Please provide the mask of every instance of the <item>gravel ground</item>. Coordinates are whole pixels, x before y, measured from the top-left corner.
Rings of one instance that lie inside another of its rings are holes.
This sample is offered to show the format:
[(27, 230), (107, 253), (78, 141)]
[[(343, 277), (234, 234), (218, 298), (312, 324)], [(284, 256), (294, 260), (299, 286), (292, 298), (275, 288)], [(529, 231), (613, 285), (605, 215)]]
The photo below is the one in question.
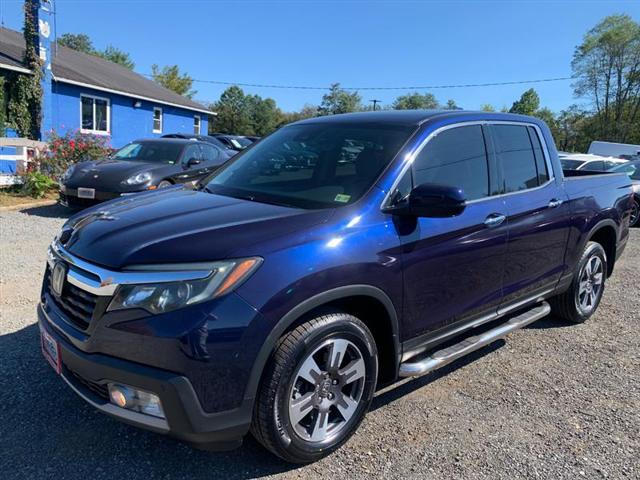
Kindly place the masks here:
[(278, 461), (249, 437), (242, 448), (229, 453), (210, 453), (194, 450), (175, 441), (128, 426), (97, 413), (76, 396), (58, 379), (39, 353), (35, 311), (47, 245), (64, 221), (65, 212), (58, 207), (44, 207), (21, 212), (0, 212), (0, 478), (123, 478), (129, 480), (140, 478), (325, 478), (407, 477), (444, 479), (525, 478), (640, 478), (640, 269), (640, 229), (633, 230), (629, 248), (618, 264), (597, 314), (585, 325), (573, 326), (548, 318), (434, 374), (400, 384), (377, 394), (372, 409), (357, 433), (339, 452), (313, 465), (298, 468)]

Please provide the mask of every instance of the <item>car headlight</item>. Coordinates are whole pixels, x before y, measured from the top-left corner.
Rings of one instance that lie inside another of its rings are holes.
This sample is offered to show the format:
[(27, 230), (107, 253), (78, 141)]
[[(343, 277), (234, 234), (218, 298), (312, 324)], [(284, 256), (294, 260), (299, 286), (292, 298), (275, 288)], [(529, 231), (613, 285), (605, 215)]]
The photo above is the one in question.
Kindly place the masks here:
[(143, 172), (132, 176), (122, 182), (128, 185), (134, 185), (143, 184), (148, 182), (152, 179), (151, 173), (147, 172)]
[(70, 179), (70, 178), (73, 174), (74, 173), (76, 168), (76, 164), (73, 164), (67, 168), (60, 178), (60, 182), (65, 182)]
[(208, 277), (201, 279), (172, 282), (141, 284), (124, 284), (120, 286), (108, 307), (108, 311), (142, 308), (153, 314), (165, 313), (189, 305), (195, 304), (218, 297), (230, 292), (250, 276), (258, 267), (263, 260), (258, 257), (216, 262), (212, 266), (212, 273)]

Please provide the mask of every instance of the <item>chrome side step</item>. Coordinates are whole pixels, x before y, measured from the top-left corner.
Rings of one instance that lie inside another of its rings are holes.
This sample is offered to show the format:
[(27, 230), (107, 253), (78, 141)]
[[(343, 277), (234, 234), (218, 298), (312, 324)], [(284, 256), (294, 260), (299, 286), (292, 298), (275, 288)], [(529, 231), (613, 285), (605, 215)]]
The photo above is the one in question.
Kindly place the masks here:
[(467, 338), (456, 344), (441, 350), (435, 352), (430, 356), (419, 360), (403, 362), (400, 366), (399, 377), (411, 377), (423, 375), (448, 364), (470, 353), (488, 345), (514, 331), (524, 327), (549, 314), (551, 310), (550, 306), (546, 301), (494, 328), (481, 334)]

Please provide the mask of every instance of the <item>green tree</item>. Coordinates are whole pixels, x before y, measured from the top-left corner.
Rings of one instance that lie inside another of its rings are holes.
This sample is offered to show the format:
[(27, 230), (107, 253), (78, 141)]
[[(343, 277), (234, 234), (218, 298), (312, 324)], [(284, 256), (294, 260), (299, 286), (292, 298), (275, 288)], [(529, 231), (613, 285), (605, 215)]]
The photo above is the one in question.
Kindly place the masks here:
[(135, 67), (135, 64), (131, 58), (129, 54), (109, 44), (104, 51), (95, 52), (96, 55), (114, 63), (118, 64), (132, 71)]
[(456, 104), (455, 100), (451, 99), (449, 99), (446, 104), (445, 109), (450, 110), (457, 110), (461, 108)]
[(251, 134), (260, 136), (264, 136), (275, 130), (282, 121), (282, 113), (276, 104), (275, 100), (268, 98), (264, 99), (258, 95), (247, 96), (248, 108), (251, 119), (251, 132), (246, 134)]
[(210, 125), (211, 132), (220, 132), (243, 135), (254, 135), (263, 136), (270, 133), (283, 123), (284, 115), (277, 106), (275, 100), (269, 98), (265, 99), (258, 95), (247, 95), (239, 86), (231, 86), (222, 93), (219, 100), (211, 106), (217, 115)]
[(329, 92), (323, 95), (321, 104), (318, 109), (319, 115), (326, 115), (346, 113), (362, 110), (362, 99), (358, 92), (349, 92), (341, 88), (339, 83), (335, 83), (331, 85)]
[(178, 65), (164, 66), (161, 70), (156, 64), (152, 64), (152, 77), (155, 82), (175, 92), (188, 98), (191, 98), (198, 92), (193, 90), (192, 91), (193, 79), (186, 73), (181, 74)]
[(550, 129), (556, 143), (557, 144), (560, 136), (557, 118), (553, 111), (546, 107), (543, 107), (534, 112), (533, 116), (534, 116), (544, 121)]
[(94, 48), (93, 43), (89, 36), (85, 34), (80, 34), (64, 33), (58, 40), (58, 44), (83, 53), (100, 57), (129, 69), (133, 70), (135, 65), (129, 54), (109, 44), (105, 50), (98, 50)]
[(531, 88), (523, 93), (520, 98), (520, 99), (514, 102), (509, 112), (512, 113), (527, 115), (534, 115), (538, 110), (540, 106), (540, 99), (535, 89)]
[(221, 95), (219, 100), (211, 107), (216, 113), (214, 121), (210, 123), (212, 132), (217, 132), (237, 134), (252, 134), (252, 120), (247, 98), (243, 91), (240, 87), (234, 85), (226, 89)]
[(495, 112), (495, 107), (494, 109), (493, 105), (486, 103), (488, 104), (485, 104), (481, 105), (480, 109), (485, 112)]
[(403, 95), (396, 98), (392, 105), (392, 108), (397, 110), (418, 109), (435, 109), (439, 108), (439, 104), (435, 96), (430, 93), (421, 94), (417, 92), (414, 92), (409, 94)]
[(562, 151), (574, 152), (577, 151), (585, 151), (589, 143), (589, 131), (592, 127), (593, 122), (591, 120), (588, 113), (577, 105), (572, 105), (566, 109), (561, 111), (557, 118), (557, 134), (554, 138), (558, 149)]
[(576, 48), (572, 62), (573, 76), (577, 79), (573, 86), (575, 96), (591, 99), (595, 109), (596, 136), (602, 140), (626, 142), (636, 127), (640, 116), (640, 23), (636, 22), (628, 15), (612, 15), (605, 18), (585, 34), (581, 44)]
[(282, 113), (280, 122), (278, 126), (282, 126), (287, 124), (301, 120), (318, 116), (318, 107), (310, 104), (305, 104), (301, 110), (294, 112), (284, 112)]
[(72, 49), (81, 52), (88, 54), (95, 54), (95, 50), (92, 41), (88, 35), (82, 33), (78, 34), (69, 33), (65, 33), (57, 39), (58, 44)]

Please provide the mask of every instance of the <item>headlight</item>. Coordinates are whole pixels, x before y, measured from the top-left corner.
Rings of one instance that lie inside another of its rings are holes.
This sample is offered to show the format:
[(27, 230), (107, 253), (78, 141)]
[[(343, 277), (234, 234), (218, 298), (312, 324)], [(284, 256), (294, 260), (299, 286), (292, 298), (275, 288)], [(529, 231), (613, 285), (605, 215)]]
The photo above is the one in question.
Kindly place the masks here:
[(122, 183), (124, 183), (128, 185), (134, 185), (143, 184), (149, 182), (151, 179), (151, 173), (147, 172), (143, 172), (132, 176), (127, 179)]
[(238, 286), (255, 271), (263, 259), (257, 257), (244, 259), (216, 262), (212, 265), (213, 269), (211, 275), (203, 279), (174, 282), (139, 284), (124, 284), (119, 287), (107, 310), (109, 311), (141, 308), (155, 315), (205, 301), (228, 293)]
[(70, 179), (76, 168), (76, 164), (71, 164), (73, 165), (69, 166), (60, 178), (60, 182), (65, 182)]

